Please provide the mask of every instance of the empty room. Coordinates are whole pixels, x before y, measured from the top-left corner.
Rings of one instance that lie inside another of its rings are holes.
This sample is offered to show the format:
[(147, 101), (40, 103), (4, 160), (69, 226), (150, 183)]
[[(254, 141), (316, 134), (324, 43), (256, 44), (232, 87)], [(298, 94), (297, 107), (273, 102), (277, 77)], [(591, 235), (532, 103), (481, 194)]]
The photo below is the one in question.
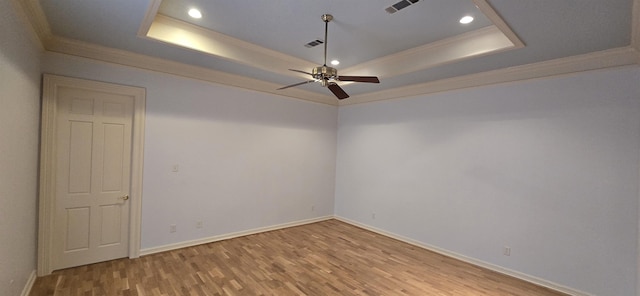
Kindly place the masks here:
[(0, 296), (78, 295), (640, 295), (640, 0), (535, 0), (327, 0), (323, 1), (187, 0), (0, 0)]

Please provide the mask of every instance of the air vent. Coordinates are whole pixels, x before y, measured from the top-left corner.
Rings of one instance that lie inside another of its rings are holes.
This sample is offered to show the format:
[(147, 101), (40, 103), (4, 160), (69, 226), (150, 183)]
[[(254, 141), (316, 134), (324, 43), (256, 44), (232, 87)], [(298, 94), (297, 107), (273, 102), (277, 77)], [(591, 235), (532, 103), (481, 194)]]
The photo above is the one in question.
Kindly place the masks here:
[(409, 6), (418, 2), (420, 0), (403, 0), (401, 1), (396, 3), (385, 9), (386, 12), (390, 14), (392, 14)]
[(304, 45), (305, 47), (310, 48), (317, 46), (324, 43), (325, 42), (319, 39), (318, 39), (311, 41)]

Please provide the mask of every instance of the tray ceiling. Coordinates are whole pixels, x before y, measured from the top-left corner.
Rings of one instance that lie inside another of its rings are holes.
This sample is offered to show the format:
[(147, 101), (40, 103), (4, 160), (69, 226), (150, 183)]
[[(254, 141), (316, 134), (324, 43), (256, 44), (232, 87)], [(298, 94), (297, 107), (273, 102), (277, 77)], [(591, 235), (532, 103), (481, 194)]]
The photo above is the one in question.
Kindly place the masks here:
[[(638, 21), (632, 18), (632, 11), (638, 7), (637, 0), (577, 0), (561, 1), (547, 0), (525, 1), (497, 0), (420, 0), (390, 15), (385, 9), (395, 4), (397, 0), (308, 1), (286, 0), (240, 0), (234, 1), (212, 0), (112, 0), (108, 1), (40, 0), (25, 0), (22, 4), (48, 50), (77, 55), (309, 100), (333, 104), (338, 104), (328, 91), (316, 83), (276, 92), (277, 87), (303, 81), (309, 77), (286, 70), (290, 68), (307, 71), (323, 62), (323, 45), (309, 48), (303, 45), (314, 40), (324, 41), (324, 24), (319, 16), (328, 12), (336, 18), (329, 24), (328, 59), (338, 59), (341, 63), (336, 67), (341, 75), (377, 75), (382, 80), (380, 84), (340, 83), (352, 97), (344, 102), (348, 104), (436, 91), (431, 85), (448, 85), (442, 89), (456, 88), (453, 79), (466, 77), (468, 81), (458, 81), (460, 87), (473, 86), (472, 78), (476, 75), (531, 65), (546, 69), (545, 63), (559, 59), (571, 58), (582, 63), (570, 67), (586, 69), (629, 64), (638, 61), (637, 42), (632, 42), (632, 36), (637, 34)], [(578, 60), (578, 56), (602, 51), (607, 64), (598, 66), (595, 60)], [(191, 7), (201, 9), (203, 16), (200, 20), (191, 18), (186, 13)], [(464, 15), (474, 16), (474, 22), (467, 24), (458, 23)]]

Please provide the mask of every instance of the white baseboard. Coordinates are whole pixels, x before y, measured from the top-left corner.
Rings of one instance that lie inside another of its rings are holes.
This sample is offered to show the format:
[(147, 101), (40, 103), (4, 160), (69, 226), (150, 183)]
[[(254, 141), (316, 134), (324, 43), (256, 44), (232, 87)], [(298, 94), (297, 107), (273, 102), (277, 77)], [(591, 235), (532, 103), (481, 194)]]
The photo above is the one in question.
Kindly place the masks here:
[(171, 244), (156, 247), (148, 248), (140, 250), (140, 255), (142, 256), (178, 249), (203, 244), (224, 240), (240, 237), (253, 234), (276, 230), (318, 222), (333, 219), (333, 215), (326, 216), (302, 220), (264, 227), (257, 228), (243, 231), (220, 235), (194, 240)]
[(355, 221), (342, 217), (334, 216), (334, 219), (377, 233), (418, 247), (449, 257), (478, 266), (484, 268), (509, 276), (516, 278), (563, 293), (576, 296), (594, 296), (594, 295), (574, 289), (555, 283), (533, 276), (512, 270), (503, 267), (479, 260), (427, 244), (402, 236), (392, 233)]
[(19, 295), (24, 296), (29, 296), (29, 295), (37, 277), (36, 270), (33, 270), (28, 279), (25, 285), (21, 294)]
[[(476, 259), (469, 257), (399, 235), (389, 232), (352, 220), (342, 217), (330, 215), (326, 216), (263, 227), (237, 232), (199, 239), (144, 249), (140, 250), (140, 255), (143, 256), (203, 244), (259, 233), (281, 229), (334, 219), (377, 233), (433, 252), (465, 262), (503, 274), (509, 276), (516, 278), (563, 293), (576, 296), (594, 296), (594, 295), (571, 288), (536, 277)], [(30, 281), (29, 291), (35, 280), (35, 270)], [(28, 290), (26, 295), (23, 291), (23, 296), (28, 296)]]

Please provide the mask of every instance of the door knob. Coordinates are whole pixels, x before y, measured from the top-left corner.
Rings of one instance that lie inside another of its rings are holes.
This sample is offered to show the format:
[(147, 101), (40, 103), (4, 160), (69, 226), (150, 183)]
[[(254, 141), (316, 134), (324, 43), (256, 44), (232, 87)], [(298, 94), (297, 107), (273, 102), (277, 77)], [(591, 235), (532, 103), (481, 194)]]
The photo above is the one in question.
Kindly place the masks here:
[(119, 198), (123, 200), (125, 201), (129, 199), (129, 195), (125, 195)]

